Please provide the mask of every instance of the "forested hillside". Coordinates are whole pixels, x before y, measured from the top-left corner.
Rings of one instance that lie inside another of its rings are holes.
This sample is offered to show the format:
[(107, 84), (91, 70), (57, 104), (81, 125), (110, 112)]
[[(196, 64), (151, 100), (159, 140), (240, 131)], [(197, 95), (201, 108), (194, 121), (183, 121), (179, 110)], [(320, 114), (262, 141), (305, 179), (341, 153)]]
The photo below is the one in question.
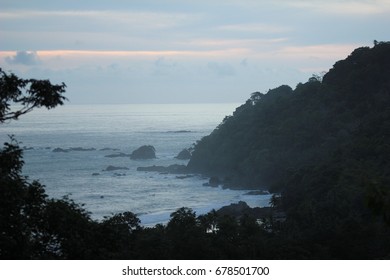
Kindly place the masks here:
[(265, 188), (282, 194), (277, 206), (285, 211), (287, 218), (280, 233), (288, 240), (293, 240), (307, 249), (312, 257), (347, 258), (378, 256), (390, 256), (389, 226), (390, 222), (390, 42), (380, 42), (371, 48), (367, 47), (358, 48), (344, 60), (340, 61), (322, 78), (314, 77), (304, 84), (298, 84), (294, 90), (285, 85), (271, 90), (266, 94), (253, 93), (250, 99), (222, 122), (212, 133), (197, 143), (191, 160), (188, 165), (191, 170), (223, 178), (226, 184), (233, 186), (251, 186), (255, 188)]
[[(308, 167), (333, 158), (339, 153), (352, 148), (350, 144), (357, 145), (360, 141), (371, 140), (375, 142), (365, 144), (365, 151), (360, 150), (354, 157), (364, 156), (367, 152), (376, 153), (379, 147), (377, 142), (388, 136), (389, 103), (390, 75), (390, 44), (382, 42), (372, 48), (364, 47), (355, 50), (347, 59), (337, 62), (334, 66), (323, 78), (313, 77), (307, 82), (298, 84), (294, 90), (287, 86), (280, 86), (264, 94), (257, 92), (252, 94), (249, 100), (243, 105), (237, 108), (233, 115), (224, 119), (211, 135), (205, 137), (197, 143), (191, 160), (188, 165), (191, 170), (221, 176), (227, 184), (260, 187), (268, 187), (286, 178), (300, 168)], [(370, 138), (364, 139), (363, 135)]]

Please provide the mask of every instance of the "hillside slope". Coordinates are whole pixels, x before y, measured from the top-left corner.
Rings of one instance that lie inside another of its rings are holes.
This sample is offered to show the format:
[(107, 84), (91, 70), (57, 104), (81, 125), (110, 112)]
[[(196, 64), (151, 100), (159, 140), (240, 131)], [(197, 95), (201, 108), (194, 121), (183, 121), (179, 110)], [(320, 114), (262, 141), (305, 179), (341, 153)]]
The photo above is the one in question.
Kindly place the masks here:
[(322, 163), (335, 157), (337, 153), (348, 150), (357, 145), (359, 150), (348, 156), (356, 158), (375, 157), (375, 165), (381, 161), (380, 149), (385, 148), (378, 144), (384, 142), (389, 133), (390, 83), (390, 43), (382, 42), (372, 48), (364, 47), (354, 50), (352, 54), (344, 60), (337, 62), (322, 80), (312, 77), (308, 82), (298, 84), (294, 90), (287, 86), (283, 86), (270, 90), (267, 94), (253, 93), (250, 99), (236, 110), (232, 116), (228, 117), (209, 135), (200, 140), (196, 145), (188, 167), (192, 171), (223, 178), (226, 184), (259, 187), (278, 185), (287, 179), (297, 170)]
[(314, 77), (304, 84), (298, 84), (294, 90), (285, 85), (271, 90), (266, 94), (254, 93), (246, 103), (236, 109), (232, 117), (228, 117), (210, 134), (197, 143), (188, 167), (193, 171), (224, 178), (226, 184), (233, 186), (251, 186), (255, 188), (267, 187), (270, 191), (280, 193), (273, 201), (273, 206), (286, 214), (286, 220), (280, 226), (273, 224), (279, 239), (289, 246), (288, 252), (295, 251), (294, 258), (308, 254), (312, 258), (340, 259), (369, 258), (390, 258), (390, 42), (382, 42), (372, 47), (363, 47), (355, 50), (344, 60), (338, 62), (321, 80)]

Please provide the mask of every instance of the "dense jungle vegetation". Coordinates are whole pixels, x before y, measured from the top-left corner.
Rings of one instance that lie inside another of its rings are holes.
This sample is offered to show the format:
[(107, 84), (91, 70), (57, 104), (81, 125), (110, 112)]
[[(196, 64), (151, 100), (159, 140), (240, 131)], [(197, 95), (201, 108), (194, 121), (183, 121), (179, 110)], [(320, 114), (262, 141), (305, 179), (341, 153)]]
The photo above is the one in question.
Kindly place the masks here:
[[(93, 221), (83, 207), (66, 198), (53, 200), (45, 195), (44, 186), (38, 182), (31, 182), (21, 174), (22, 150), (13, 138), (0, 151), (0, 258), (5, 259), (379, 259), (390, 259), (390, 42), (376, 42), (374, 47), (357, 48), (346, 60), (338, 61), (330, 71), (322, 77), (313, 76), (308, 82), (298, 84), (294, 90), (288, 86), (281, 86), (266, 93), (253, 93), (246, 103), (236, 109), (233, 115), (226, 118), (213, 132), (196, 143), (188, 167), (189, 172), (197, 172), (221, 178), (225, 185), (232, 187), (248, 186), (267, 189), (277, 194), (272, 199), (268, 214), (262, 216), (261, 221), (249, 210), (234, 216), (216, 210), (198, 217), (191, 209), (182, 208), (172, 213), (168, 224), (148, 228), (142, 227), (136, 215), (130, 212), (117, 214), (100, 221)], [(47, 81), (24, 80), (1, 71), (0, 88), (0, 123), (10, 119), (15, 120), (35, 107), (43, 106), (51, 108), (62, 104), (65, 85), (52, 85)], [(10, 101), (24, 104), (24, 111), (11, 112)]]
[(287, 86), (280, 86), (264, 94), (257, 92), (243, 105), (236, 109), (233, 116), (227, 117), (214, 132), (197, 143), (188, 166), (191, 170), (221, 177), (227, 185), (235, 186), (246, 185), (268, 188), (272, 192), (281, 193), (280, 206), (286, 213), (287, 219), (284, 225), (284, 232), (293, 240), (305, 243), (314, 258), (329, 257), (344, 258), (389, 256), (390, 187), (390, 42), (377, 42), (373, 48), (363, 47), (356, 49), (344, 60), (338, 61), (328, 73), (321, 77), (313, 77), (303, 84), (299, 83), (294, 90)]

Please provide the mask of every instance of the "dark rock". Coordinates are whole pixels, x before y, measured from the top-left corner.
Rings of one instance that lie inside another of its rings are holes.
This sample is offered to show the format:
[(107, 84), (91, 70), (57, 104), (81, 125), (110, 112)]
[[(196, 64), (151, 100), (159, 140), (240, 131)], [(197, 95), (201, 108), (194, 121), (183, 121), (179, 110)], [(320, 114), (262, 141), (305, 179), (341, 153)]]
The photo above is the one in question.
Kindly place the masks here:
[(125, 167), (118, 167), (110, 165), (105, 169), (102, 171), (109, 171), (124, 170), (129, 170), (129, 168)]
[(185, 175), (183, 176), (176, 176), (177, 179), (185, 179), (190, 178), (195, 176), (193, 175)]
[(103, 148), (98, 151), (117, 151), (120, 149), (112, 148)]
[(65, 149), (60, 148), (56, 148), (51, 152), (62, 152), (79, 151), (83, 151), (81, 152), (88, 151), (94, 151), (97, 149), (93, 148), (89, 148), (75, 147), (71, 147), (73, 148)]
[(105, 157), (111, 158), (124, 157), (128, 157), (132, 156), (130, 154), (122, 153), (118, 153), (114, 154), (106, 155)]
[(167, 173), (174, 173), (172, 174), (185, 173), (186, 171), (186, 167), (187, 166), (183, 165), (174, 164), (167, 167), (165, 166), (156, 166), (156, 165), (145, 167), (139, 167), (138, 166), (137, 171), (146, 171), (157, 172), (166, 174)]
[(209, 181), (210, 186), (217, 187), (222, 184), (222, 181), (217, 177), (211, 177)]
[(139, 148), (135, 150), (134, 150), (130, 156), (131, 159), (152, 159), (156, 158), (155, 152), (155, 148), (153, 146), (149, 145), (144, 145)]
[(63, 153), (69, 152), (69, 150), (60, 148), (56, 148), (51, 151), (53, 152), (65, 152)]
[(250, 191), (244, 195), (267, 195), (271, 194), (267, 191), (263, 190), (253, 190), (255, 191)]
[(202, 185), (205, 186), (218, 187), (218, 186), (223, 184), (223, 182), (217, 177), (211, 177), (209, 180), (209, 182)]
[(189, 160), (191, 158), (191, 154), (189, 150), (188, 149), (184, 149), (174, 158), (181, 160)]
[(84, 151), (82, 152), (87, 151), (94, 151), (97, 149), (93, 148), (87, 148), (77, 147), (73, 147), (68, 149), (70, 151)]
[(180, 130), (176, 131), (168, 131), (168, 133), (190, 133), (193, 131), (187, 130)]

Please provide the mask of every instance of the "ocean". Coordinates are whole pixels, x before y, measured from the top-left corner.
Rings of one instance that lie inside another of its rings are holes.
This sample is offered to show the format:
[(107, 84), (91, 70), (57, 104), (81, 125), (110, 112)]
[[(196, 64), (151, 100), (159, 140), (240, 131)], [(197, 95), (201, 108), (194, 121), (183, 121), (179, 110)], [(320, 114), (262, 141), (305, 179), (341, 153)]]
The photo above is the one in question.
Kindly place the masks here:
[[(248, 190), (234, 190), (204, 186), (209, 179), (196, 174), (192, 177), (180, 178), (176, 175), (136, 171), (137, 167), (157, 165), (167, 166), (173, 164), (185, 164), (189, 161), (174, 159), (182, 149), (191, 147), (196, 141), (209, 134), (227, 115), (231, 115), (238, 104), (141, 104), (119, 105), (67, 105), (50, 110), (37, 109), (17, 120), (0, 125), (0, 143), (9, 141), (8, 135), (13, 135), (24, 149), (24, 162), (23, 175), (28, 176), (29, 180), (37, 180), (44, 185), (48, 197), (59, 198), (67, 196), (90, 212), (92, 218), (99, 220), (116, 213), (130, 211), (138, 215), (144, 226), (168, 222), (170, 213), (183, 206), (191, 208), (199, 215), (239, 201), (245, 201), (251, 206), (268, 206), (270, 195), (248, 195)], [(151, 145), (155, 147), (157, 159), (147, 160), (132, 160), (128, 157), (106, 157), (113, 154), (122, 153), (129, 154), (142, 145)], [(121, 170), (104, 171), (109, 165), (125, 168)], [(68, 152), (53, 152), (57, 147)]]

